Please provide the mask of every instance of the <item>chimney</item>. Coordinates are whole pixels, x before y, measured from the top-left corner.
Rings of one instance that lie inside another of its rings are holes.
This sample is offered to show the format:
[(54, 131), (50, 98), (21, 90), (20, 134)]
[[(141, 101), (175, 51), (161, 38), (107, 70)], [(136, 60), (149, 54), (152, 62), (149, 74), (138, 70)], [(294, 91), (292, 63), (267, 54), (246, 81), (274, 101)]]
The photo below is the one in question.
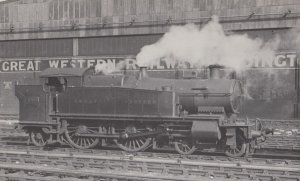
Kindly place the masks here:
[(141, 66), (140, 69), (138, 78), (139, 80), (143, 78), (148, 77), (147, 71), (147, 67), (143, 66)]
[(229, 77), (231, 79), (236, 79), (236, 71), (233, 70), (230, 74)]
[(213, 65), (208, 66), (209, 70), (209, 79), (221, 79), (223, 78), (221, 70), (222, 69), (225, 67), (217, 64), (215, 64)]

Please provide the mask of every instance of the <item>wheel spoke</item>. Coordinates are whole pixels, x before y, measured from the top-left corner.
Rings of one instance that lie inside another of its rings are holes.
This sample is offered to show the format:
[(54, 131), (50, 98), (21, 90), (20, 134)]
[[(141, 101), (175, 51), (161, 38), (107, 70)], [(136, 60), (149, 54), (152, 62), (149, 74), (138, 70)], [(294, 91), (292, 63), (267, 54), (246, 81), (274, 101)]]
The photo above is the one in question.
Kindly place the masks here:
[(86, 141), (86, 139), (83, 139), (84, 144), (85, 148), (87, 146)]
[(32, 143), (36, 146), (37, 146), (41, 147), (46, 145), (47, 143), (47, 141), (49, 138), (51, 136), (45, 133), (41, 130), (34, 130), (36, 131), (32, 131), (30, 134), (30, 136)]
[(129, 148), (133, 148), (131, 146), (132, 143), (130, 139), (129, 144)]
[(187, 144), (186, 146), (187, 150), (190, 150), (191, 149)]
[(175, 148), (178, 153), (183, 154), (192, 154), (196, 149), (196, 148), (191, 141), (187, 140), (182, 140), (184, 141), (176, 142), (174, 144)]
[(136, 142), (138, 146), (139, 147), (140, 147), (139, 140), (138, 138), (136, 141)]
[(87, 138), (86, 140), (89, 146), (91, 143), (90, 142), (90, 138)]
[(99, 138), (87, 137), (82, 137), (77, 135), (78, 133), (80, 134), (84, 133), (85, 134), (91, 134), (98, 133), (98, 131), (94, 131), (99, 129), (100, 128), (93, 127), (89, 127), (86, 125), (72, 125), (71, 123), (71, 125), (67, 127), (67, 131), (65, 133), (66, 140), (67, 140), (69, 144), (77, 148), (82, 149), (95, 147), (99, 142)]
[[(127, 139), (114, 140), (118, 147), (126, 151), (133, 152), (141, 151), (143, 150), (149, 146), (151, 142), (151, 138), (146, 138), (148, 137), (140, 136), (142, 137), (126, 138)], [(126, 134), (142, 133), (147, 131), (149, 130), (141, 129), (142, 128), (137, 129), (135, 126), (131, 125), (126, 127), (125, 130), (118, 129), (119, 131), (120, 132)]]
[(80, 138), (80, 146), (83, 146), (83, 138)]
[(135, 139), (131, 140), (133, 141), (133, 148), (135, 149), (137, 147), (136, 140)]
[(79, 138), (75, 138), (76, 142), (77, 146), (79, 142)]
[(94, 130), (88, 129), (87, 132), (90, 133), (97, 133), (99, 132)]
[(247, 148), (246, 142), (242, 135), (238, 134), (237, 133), (236, 140), (236, 144), (237, 144), (235, 148), (230, 148), (229, 145), (226, 149), (225, 154), (230, 157), (240, 157), (244, 155)]

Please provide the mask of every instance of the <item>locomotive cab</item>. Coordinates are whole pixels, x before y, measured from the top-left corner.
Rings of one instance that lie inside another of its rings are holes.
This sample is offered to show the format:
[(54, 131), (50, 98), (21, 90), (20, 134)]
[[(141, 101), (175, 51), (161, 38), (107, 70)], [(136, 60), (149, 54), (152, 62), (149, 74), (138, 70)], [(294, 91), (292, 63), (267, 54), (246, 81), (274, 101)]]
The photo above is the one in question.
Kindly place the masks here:
[(84, 77), (91, 75), (95, 72), (92, 68), (65, 68), (61, 69), (53, 68), (48, 68), (40, 74), (40, 77), (42, 81), (42, 84), (44, 84), (47, 86), (52, 86), (58, 88), (64, 87), (66, 88), (67, 86), (71, 87), (78, 86), (82, 86), (84, 81)]
[(47, 77), (49, 78), (45, 78), (44, 88), (46, 88), (43, 90), (47, 91), (47, 89), (46, 87), (50, 88), (49, 89), (49, 91), (54, 92), (61, 92), (65, 90), (67, 86), (67, 79), (63, 77)]
[(74, 68), (69, 68), (59, 69), (53, 68), (49, 68), (42, 72), (40, 76), (43, 87), (44, 92), (47, 94), (48, 102), (48, 108), (49, 114), (59, 112), (58, 105), (58, 95), (66, 91), (68, 87), (82, 86), (83, 84), (85, 74), (86, 75), (92, 74), (93, 70), (89, 68), (82, 69)]

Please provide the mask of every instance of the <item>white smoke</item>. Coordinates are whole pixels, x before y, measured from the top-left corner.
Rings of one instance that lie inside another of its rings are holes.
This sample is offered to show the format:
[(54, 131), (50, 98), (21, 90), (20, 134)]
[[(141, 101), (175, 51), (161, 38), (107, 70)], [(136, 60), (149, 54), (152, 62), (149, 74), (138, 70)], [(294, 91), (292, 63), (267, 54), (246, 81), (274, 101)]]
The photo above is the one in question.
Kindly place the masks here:
[(101, 74), (105, 75), (110, 74), (119, 70), (118, 66), (110, 65), (112, 64), (103, 63), (101, 64), (96, 64), (95, 69), (95, 73), (97, 74)]
[(95, 65), (95, 74), (99, 74), (106, 75), (113, 73), (120, 73), (121, 71), (121, 70), (125, 69), (126, 65), (126, 62), (122, 61), (121, 61), (116, 64), (110, 63), (99, 63)]
[(105, 75), (111, 73), (113, 70), (112, 69), (107, 66), (109, 65), (102, 63), (104, 64), (97, 64), (95, 67), (95, 73), (98, 74), (104, 74)]
[(207, 66), (213, 64), (218, 64), (235, 69), (237, 71), (245, 69), (250, 61), (257, 60), (268, 61), (273, 60), (277, 47), (279, 43), (279, 39), (277, 38), (269, 42), (265, 43), (260, 39), (250, 39), (247, 34), (240, 35), (236, 34), (230, 35), (226, 35), (216, 16), (214, 16), (210, 22), (201, 29), (193, 24), (188, 24), (184, 26), (172, 26), (168, 32), (158, 41), (151, 45), (144, 46), (136, 58), (139, 66), (150, 66), (160, 61), (160, 59), (165, 58), (169, 61), (176, 61), (179, 65), (183, 62), (189, 62), (194, 67), (199, 68), (203, 66)]

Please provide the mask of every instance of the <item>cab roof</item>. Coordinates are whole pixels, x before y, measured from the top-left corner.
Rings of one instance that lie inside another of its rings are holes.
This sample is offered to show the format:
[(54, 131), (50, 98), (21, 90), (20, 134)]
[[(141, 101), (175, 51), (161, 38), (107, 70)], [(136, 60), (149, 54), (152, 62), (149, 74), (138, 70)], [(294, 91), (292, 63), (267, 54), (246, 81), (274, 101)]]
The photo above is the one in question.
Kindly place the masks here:
[(57, 77), (81, 77), (85, 75), (89, 70), (93, 70), (90, 68), (48, 68), (41, 72), (40, 77), (40, 78)]

